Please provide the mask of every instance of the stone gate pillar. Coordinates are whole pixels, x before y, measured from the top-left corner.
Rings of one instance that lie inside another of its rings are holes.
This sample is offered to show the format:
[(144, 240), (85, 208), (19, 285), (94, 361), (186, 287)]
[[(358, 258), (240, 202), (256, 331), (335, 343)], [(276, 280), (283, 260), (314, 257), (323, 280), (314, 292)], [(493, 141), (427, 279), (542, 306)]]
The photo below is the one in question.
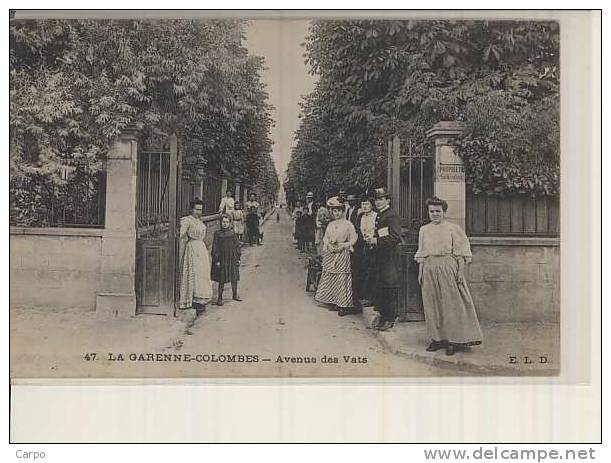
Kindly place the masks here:
[(135, 279), (136, 239), (137, 155), (137, 130), (132, 129), (124, 131), (113, 144), (107, 156), (106, 177), (106, 195), (105, 226), (102, 238), (102, 251), (100, 292), (96, 295), (96, 312), (101, 316), (113, 317), (135, 315), (136, 311)]
[(466, 209), (466, 196), (465, 175), (463, 161), (456, 153), (452, 141), (464, 131), (464, 125), (456, 121), (441, 121), (433, 126), (427, 133), (428, 137), (434, 140), (435, 146), (433, 179), (434, 183), (433, 191), (436, 196), (447, 201), (448, 207), (446, 218), (465, 229)]

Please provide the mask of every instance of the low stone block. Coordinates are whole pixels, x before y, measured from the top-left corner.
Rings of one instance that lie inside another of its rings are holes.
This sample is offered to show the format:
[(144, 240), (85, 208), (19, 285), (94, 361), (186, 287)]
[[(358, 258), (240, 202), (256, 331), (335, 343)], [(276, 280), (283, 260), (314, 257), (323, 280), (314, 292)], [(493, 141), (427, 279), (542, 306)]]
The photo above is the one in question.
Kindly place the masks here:
[(135, 294), (131, 293), (122, 294), (120, 293), (98, 293), (96, 297), (96, 316), (103, 318), (112, 318), (117, 317), (124, 318), (134, 316), (136, 312), (136, 299)]

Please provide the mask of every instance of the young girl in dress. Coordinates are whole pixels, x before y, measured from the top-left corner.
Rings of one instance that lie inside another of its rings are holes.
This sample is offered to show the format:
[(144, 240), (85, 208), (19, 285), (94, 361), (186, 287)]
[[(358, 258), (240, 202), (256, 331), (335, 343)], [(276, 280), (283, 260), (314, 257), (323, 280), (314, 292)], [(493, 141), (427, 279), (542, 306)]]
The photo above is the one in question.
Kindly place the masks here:
[(223, 293), (225, 283), (231, 283), (232, 291), (232, 299), (236, 301), (241, 301), (238, 295), (239, 270), (241, 254), (240, 243), (236, 235), (231, 226), (231, 218), (224, 213), (221, 218), (221, 229), (215, 232), (211, 252), (212, 261), (211, 274), (211, 279), (218, 283), (218, 292), (217, 305), (223, 306)]
[(231, 217), (233, 221), (234, 229), (238, 239), (241, 243), (243, 241), (244, 227), (244, 215), (240, 201), (235, 201), (235, 209), (231, 213)]

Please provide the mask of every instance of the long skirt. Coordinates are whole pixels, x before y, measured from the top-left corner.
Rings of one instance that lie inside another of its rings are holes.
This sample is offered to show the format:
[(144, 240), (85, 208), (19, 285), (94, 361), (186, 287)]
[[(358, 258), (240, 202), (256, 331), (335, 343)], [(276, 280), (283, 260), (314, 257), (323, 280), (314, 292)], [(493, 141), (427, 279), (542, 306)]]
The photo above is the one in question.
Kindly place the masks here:
[(245, 234), (244, 233), (244, 224), (243, 220), (235, 220), (233, 221), (234, 229), (235, 233), (241, 235)]
[(422, 294), (426, 324), (428, 335), (431, 340), (467, 345), (481, 344), (483, 337), (473, 301), (466, 282), (459, 285), (456, 280), (458, 269), (458, 264), (454, 256), (430, 256), (425, 259), (423, 266), (422, 285)]
[(351, 270), (350, 251), (346, 249), (339, 253), (324, 252), (322, 258), (322, 272), (315, 298), (318, 302), (332, 304), (344, 308), (349, 308), (353, 307), (352, 279)]
[(180, 309), (192, 308), (193, 303), (203, 304), (212, 297), (212, 287), (210, 279), (210, 264), (208, 251), (203, 241), (199, 240), (189, 240), (186, 244), (182, 261), (180, 280)]

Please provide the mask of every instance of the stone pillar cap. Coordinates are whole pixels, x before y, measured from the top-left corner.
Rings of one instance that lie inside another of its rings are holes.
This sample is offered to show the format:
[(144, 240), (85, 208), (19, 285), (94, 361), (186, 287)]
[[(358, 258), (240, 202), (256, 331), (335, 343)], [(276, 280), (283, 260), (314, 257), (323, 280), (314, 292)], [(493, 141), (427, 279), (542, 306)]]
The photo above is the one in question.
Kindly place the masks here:
[(433, 127), (426, 132), (427, 137), (432, 138), (432, 137), (449, 136), (457, 136), (462, 134), (465, 128), (465, 123), (458, 121), (441, 121), (436, 123)]

